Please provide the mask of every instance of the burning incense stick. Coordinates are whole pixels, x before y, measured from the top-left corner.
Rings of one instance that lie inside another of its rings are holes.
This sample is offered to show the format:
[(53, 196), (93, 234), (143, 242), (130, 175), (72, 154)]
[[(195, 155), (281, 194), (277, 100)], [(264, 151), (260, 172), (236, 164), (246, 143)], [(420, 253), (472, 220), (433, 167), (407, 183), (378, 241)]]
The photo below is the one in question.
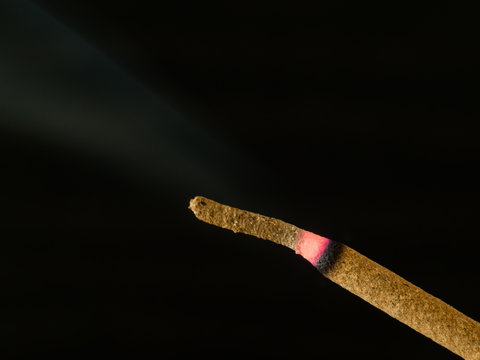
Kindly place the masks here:
[(195, 197), (190, 203), (189, 207), (198, 219), (216, 226), (251, 235), (289, 247), (309, 261), (326, 277), (364, 300), (458, 355), (468, 360), (480, 360), (480, 324), (437, 298), (429, 294), (387, 269), (345, 245), (298, 228), (280, 220), (227, 206), (202, 197)]

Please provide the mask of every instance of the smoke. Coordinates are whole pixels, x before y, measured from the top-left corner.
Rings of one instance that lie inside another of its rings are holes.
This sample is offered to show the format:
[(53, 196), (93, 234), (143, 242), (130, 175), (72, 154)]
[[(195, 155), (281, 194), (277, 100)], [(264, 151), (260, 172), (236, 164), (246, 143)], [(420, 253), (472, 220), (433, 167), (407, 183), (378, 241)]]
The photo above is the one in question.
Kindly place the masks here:
[(36, 136), (60, 147), (71, 149), (100, 158), (122, 168), (126, 173), (177, 189), (214, 195), (218, 197), (231, 196), (233, 186), (218, 166), (233, 156), (227, 146), (211, 136), (203, 129), (174, 109), (159, 95), (148, 88), (74, 32), (36, 5), (24, 0), (6, 0), (0, 6), (0, 41), (2, 48), (0, 55), (0, 128)]

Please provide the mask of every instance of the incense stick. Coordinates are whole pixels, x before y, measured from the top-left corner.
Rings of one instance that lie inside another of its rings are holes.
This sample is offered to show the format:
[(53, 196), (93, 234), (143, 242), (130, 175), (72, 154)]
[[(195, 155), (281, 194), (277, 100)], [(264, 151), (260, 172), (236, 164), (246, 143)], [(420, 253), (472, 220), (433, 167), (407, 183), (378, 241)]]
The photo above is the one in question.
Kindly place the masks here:
[(431, 295), (384, 267), (362, 255), (346, 245), (309, 232), (277, 219), (224, 205), (203, 197), (197, 197), (190, 201), (190, 208), (197, 218), (207, 223), (237, 232), (248, 234), (286, 246), (305, 258), (327, 278), (381, 310), (458, 355), (468, 360), (480, 360), (480, 324), (437, 298)]

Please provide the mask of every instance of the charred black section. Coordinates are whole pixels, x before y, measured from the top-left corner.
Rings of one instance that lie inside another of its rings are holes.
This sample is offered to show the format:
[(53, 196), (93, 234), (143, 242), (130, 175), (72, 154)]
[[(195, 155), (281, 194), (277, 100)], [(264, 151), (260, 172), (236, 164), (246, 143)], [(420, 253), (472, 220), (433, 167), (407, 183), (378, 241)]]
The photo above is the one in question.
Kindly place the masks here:
[(320, 272), (325, 273), (329, 271), (329, 270), (337, 260), (340, 256), (343, 251), (344, 247), (342, 243), (334, 241), (335, 240), (330, 240), (328, 245), (324, 252), (320, 257), (315, 266)]

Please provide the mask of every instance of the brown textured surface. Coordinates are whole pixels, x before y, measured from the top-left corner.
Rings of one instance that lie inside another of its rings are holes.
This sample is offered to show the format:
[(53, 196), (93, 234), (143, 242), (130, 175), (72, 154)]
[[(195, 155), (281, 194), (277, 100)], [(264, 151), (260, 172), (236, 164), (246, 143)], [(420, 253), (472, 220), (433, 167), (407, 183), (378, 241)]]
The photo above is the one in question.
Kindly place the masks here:
[[(323, 275), (354, 294), (458, 355), (468, 360), (480, 360), (480, 324), (437, 298), (427, 293), (384, 267), (362, 255), (356, 251), (342, 244), (342, 250), (336, 260)], [(189, 207), (199, 219), (208, 223), (237, 232), (248, 234), (284, 245), (294, 250), (298, 233), (301, 229), (279, 220), (261, 215), (223, 205), (211, 200), (201, 197), (195, 197), (190, 203)]]
[(382, 266), (343, 244), (342, 251), (336, 261), (324, 275), (331, 280), (371, 304), (455, 353), (469, 360), (480, 360), (480, 324), (437, 298), (429, 294)]

